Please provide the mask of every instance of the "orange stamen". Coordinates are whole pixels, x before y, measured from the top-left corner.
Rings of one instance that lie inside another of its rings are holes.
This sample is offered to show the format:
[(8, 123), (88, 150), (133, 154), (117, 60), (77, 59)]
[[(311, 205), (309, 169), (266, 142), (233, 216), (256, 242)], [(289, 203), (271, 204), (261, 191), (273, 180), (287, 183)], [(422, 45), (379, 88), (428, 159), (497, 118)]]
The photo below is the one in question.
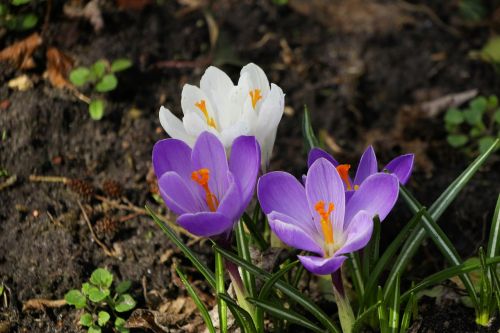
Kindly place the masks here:
[(194, 104), (203, 114), (208, 125), (216, 129), (216, 125), (214, 120), (213, 118), (209, 116), (207, 109), (205, 100), (202, 100)]
[(338, 165), (336, 168), (341, 178), (345, 183), (347, 187), (348, 191), (352, 189), (352, 186), (349, 179), (349, 174), (350, 164), (340, 164), (342, 165)]
[(322, 199), (315, 204), (315, 209), (320, 217), (320, 222), (325, 241), (328, 244), (333, 244), (334, 240), (333, 235), (333, 227), (330, 218), (330, 214), (334, 209), (334, 204), (331, 202), (329, 203), (327, 212), (325, 209), (325, 203)]
[(261, 90), (259, 89), (255, 89), (249, 92), (249, 93), (252, 100), (252, 105), (255, 110), (257, 103), (261, 98), (262, 100)]
[(192, 180), (199, 184), (204, 190), (206, 194), (206, 201), (210, 211), (214, 212), (217, 210), (219, 203), (216, 197), (211, 191), (208, 185), (208, 182), (210, 178), (210, 174), (209, 169), (203, 168), (198, 170), (191, 173)]

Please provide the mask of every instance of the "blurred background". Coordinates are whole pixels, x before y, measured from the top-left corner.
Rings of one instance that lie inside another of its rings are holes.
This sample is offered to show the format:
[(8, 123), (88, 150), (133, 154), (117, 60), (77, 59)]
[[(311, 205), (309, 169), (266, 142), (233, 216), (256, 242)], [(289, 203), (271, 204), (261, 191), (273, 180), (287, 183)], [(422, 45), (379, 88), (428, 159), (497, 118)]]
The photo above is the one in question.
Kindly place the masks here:
[[(10, 288), (8, 301), (1, 305), (0, 332), (73, 331), (75, 318), (68, 308), (22, 310), (24, 302), (32, 298), (57, 299), (86, 279), (95, 267), (109, 266), (119, 277), (133, 280), (140, 306), (173, 314), (167, 326), (183, 327), (182, 331), (196, 331), (202, 323), (196, 312), (172, 271), (173, 264), (188, 265), (145, 214), (143, 206), (148, 201), (169, 217), (159, 201), (150, 159), (154, 142), (166, 137), (157, 117), (162, 104), (181, 117), (180, 98), (184, 83), (196, 84), (209, 64), (222, 68), (236, 81), (242, 66), (253, 61), (286, 93), (286, 108), (278, 133), (270, 170), (286, 170), (300, 176), (307, 168), (301, 128), (304, 105), (309, 109), (315, 130), (329, 152), (340, 161), (355, 165), (367, 145), (374, 145), (381, 166), (400, 153), (416, 153), (414, 174), (408, 186), (425, 205), (431, 203), (500, 132), (500, 113), (495, 95), (500, 94), (500, 1), (477, 0), (427, 1), (326, 0), (113, 0), (0, 0), (0, 281)], [(463, 256), (473, 256), (486, 237), (500, 185), (500, 166), (498, 152), (462, 193), (440, 222)], [(411, 215), (402, 204), (383, 225), (383, 238), (391, 239)], [(430, 244), (423, 249), (416, 273), (443, 267), (434, 254), (436, 249)], [(192, 238), (192, 245), (201, 254), (209, 254), (209, 245)], [(200, 293), (209, 303), (214, 301), (201, 281)]]

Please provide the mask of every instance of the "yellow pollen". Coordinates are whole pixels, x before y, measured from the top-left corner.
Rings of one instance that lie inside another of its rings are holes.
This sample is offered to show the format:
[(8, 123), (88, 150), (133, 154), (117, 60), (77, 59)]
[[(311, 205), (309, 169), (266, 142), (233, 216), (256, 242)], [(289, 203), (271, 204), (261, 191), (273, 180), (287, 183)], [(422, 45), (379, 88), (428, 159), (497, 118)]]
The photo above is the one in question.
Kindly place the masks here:
[(345, 183), (347, 187), (348, 190), (352, 190), (352, 186), (349, 179), (349, 174), (350, 164), (341, 164), (340, 166), (339, 164), (336, 168), (341, 178)]
[(208, 169), (204, 168), (198, 170), (191, 173), (191, 177), (193, 181), (200, 185), (204, 190), (206, 194), (206, 202), (211, 212), (215, 212), (217, 210), (219, 203), (216, 197), (211, 191), (208, 185), (208, 182), (210, 178), (210, 173)]
[(359, 189), (359, 185), (354, 185), (354, 190), (358, 190)]
[(334, 240), (333, 233), (333, 227), (330, 218), (330, 214), (334, 209), (334, 205), (331, 201), (328, 206), (328, 210), (325, 210), (325, 203), (322, 199), (315, 204), (315, 209), (320, 217), (320, 222), (325, 241), (328, 244), (333, 244)]
[(252, 106), (255, 110), (258, 101), (261, 99), (262, 99), (261, 90), (259, 89), (253, 89), (255, 90), (251, 90), (249, 93), (252, 100)]
[(209, 116), (207, 109), (205, 100), (202, 100), (194, 104), (203, 114), (208, 125), (216, 129), (216, 125), (214, 120), (213, 118)]

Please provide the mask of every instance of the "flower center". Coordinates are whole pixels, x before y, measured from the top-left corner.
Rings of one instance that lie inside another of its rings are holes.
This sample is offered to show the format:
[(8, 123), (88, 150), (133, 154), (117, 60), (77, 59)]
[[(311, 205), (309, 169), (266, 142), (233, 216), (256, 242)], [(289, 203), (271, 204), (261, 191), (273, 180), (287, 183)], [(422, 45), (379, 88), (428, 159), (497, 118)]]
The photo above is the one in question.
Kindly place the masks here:
[(219, 202), (215, 195), (213, 194), (208, 185), (208, 182), (210, 178), (210, 173), (208, 169), (204, 168), (198, 170), (191, 173), (191, 177), (193, 181), (200, 185), (204, 190), (206, 194), (206, 202), (211, 212), (215, 212), (218, 208)]
[(254, 89), (249, 92), (249, 94), (252, 100), (252, 106), (255, 110), (258, 101), (261, 99), (262, 99), (261, 90), (259, 89)]
[(216, 129), (216, 125), (214, 120), (213, 118), (209, 116), (207, 109), (205, 100), (198, 101), (200, 102), (195, 103), (195, 105), (203, 114), (205, 118), (207, 124), (215, 129)]
[(315, 205), (315, 209), (320, 217), (320, 222), (324, 238), (328, 246), (334, 243), (333, 227), (331, 221), (330, 217), (330, 213), (334, 210), (334, 205), (331, 201), (328, 205), (328, 210), (325, 209), (325, 203), (323, 200), (319, 200)]

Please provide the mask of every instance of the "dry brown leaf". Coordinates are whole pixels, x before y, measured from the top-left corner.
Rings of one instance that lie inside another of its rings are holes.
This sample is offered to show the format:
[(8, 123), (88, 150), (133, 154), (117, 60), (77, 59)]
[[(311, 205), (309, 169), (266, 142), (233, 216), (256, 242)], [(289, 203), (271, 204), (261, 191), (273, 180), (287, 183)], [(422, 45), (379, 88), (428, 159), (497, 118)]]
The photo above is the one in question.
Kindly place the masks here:
[(20, 69), (30, 69), (36, 66), (32, 56), (35, 50), (41, 45), (43, 41), (41, 37), (38, 33), (35, 33), (20, 41), (15, 43), (8, 47), (4, 49), (0, 52), (0, 61), (4, 61), (11, 62), (15, 66)]
[(54, 47), (49, 47), (46, 53), (47, 63), (47, 68), (43, 76), (48, 79), (51, 84), (55, 87), (60, 89), (73, 87), (72, 85), (66, 78), (69, 72), (73, 66), (73, 60), (68, 56), (61, 51)]
[(43, 299), (30, 299), (23, 304), (23, 308), (22, 309), (23, 311), (32, 310), (44, 310), (46, 307), (51, 308), (58, 308), (63, 306), (67, 304), (66, 300), (62, 299), (57, 300)]
[(456, 107), (466, 102), (475, 97), (478, 93), (478, 89), (473, 89), (458, 93), (449, 94), (427, 102), (421, 104), (421, 108), (427, 117), (433, 118), (439, 115), (443, 111), (451, 107)]

